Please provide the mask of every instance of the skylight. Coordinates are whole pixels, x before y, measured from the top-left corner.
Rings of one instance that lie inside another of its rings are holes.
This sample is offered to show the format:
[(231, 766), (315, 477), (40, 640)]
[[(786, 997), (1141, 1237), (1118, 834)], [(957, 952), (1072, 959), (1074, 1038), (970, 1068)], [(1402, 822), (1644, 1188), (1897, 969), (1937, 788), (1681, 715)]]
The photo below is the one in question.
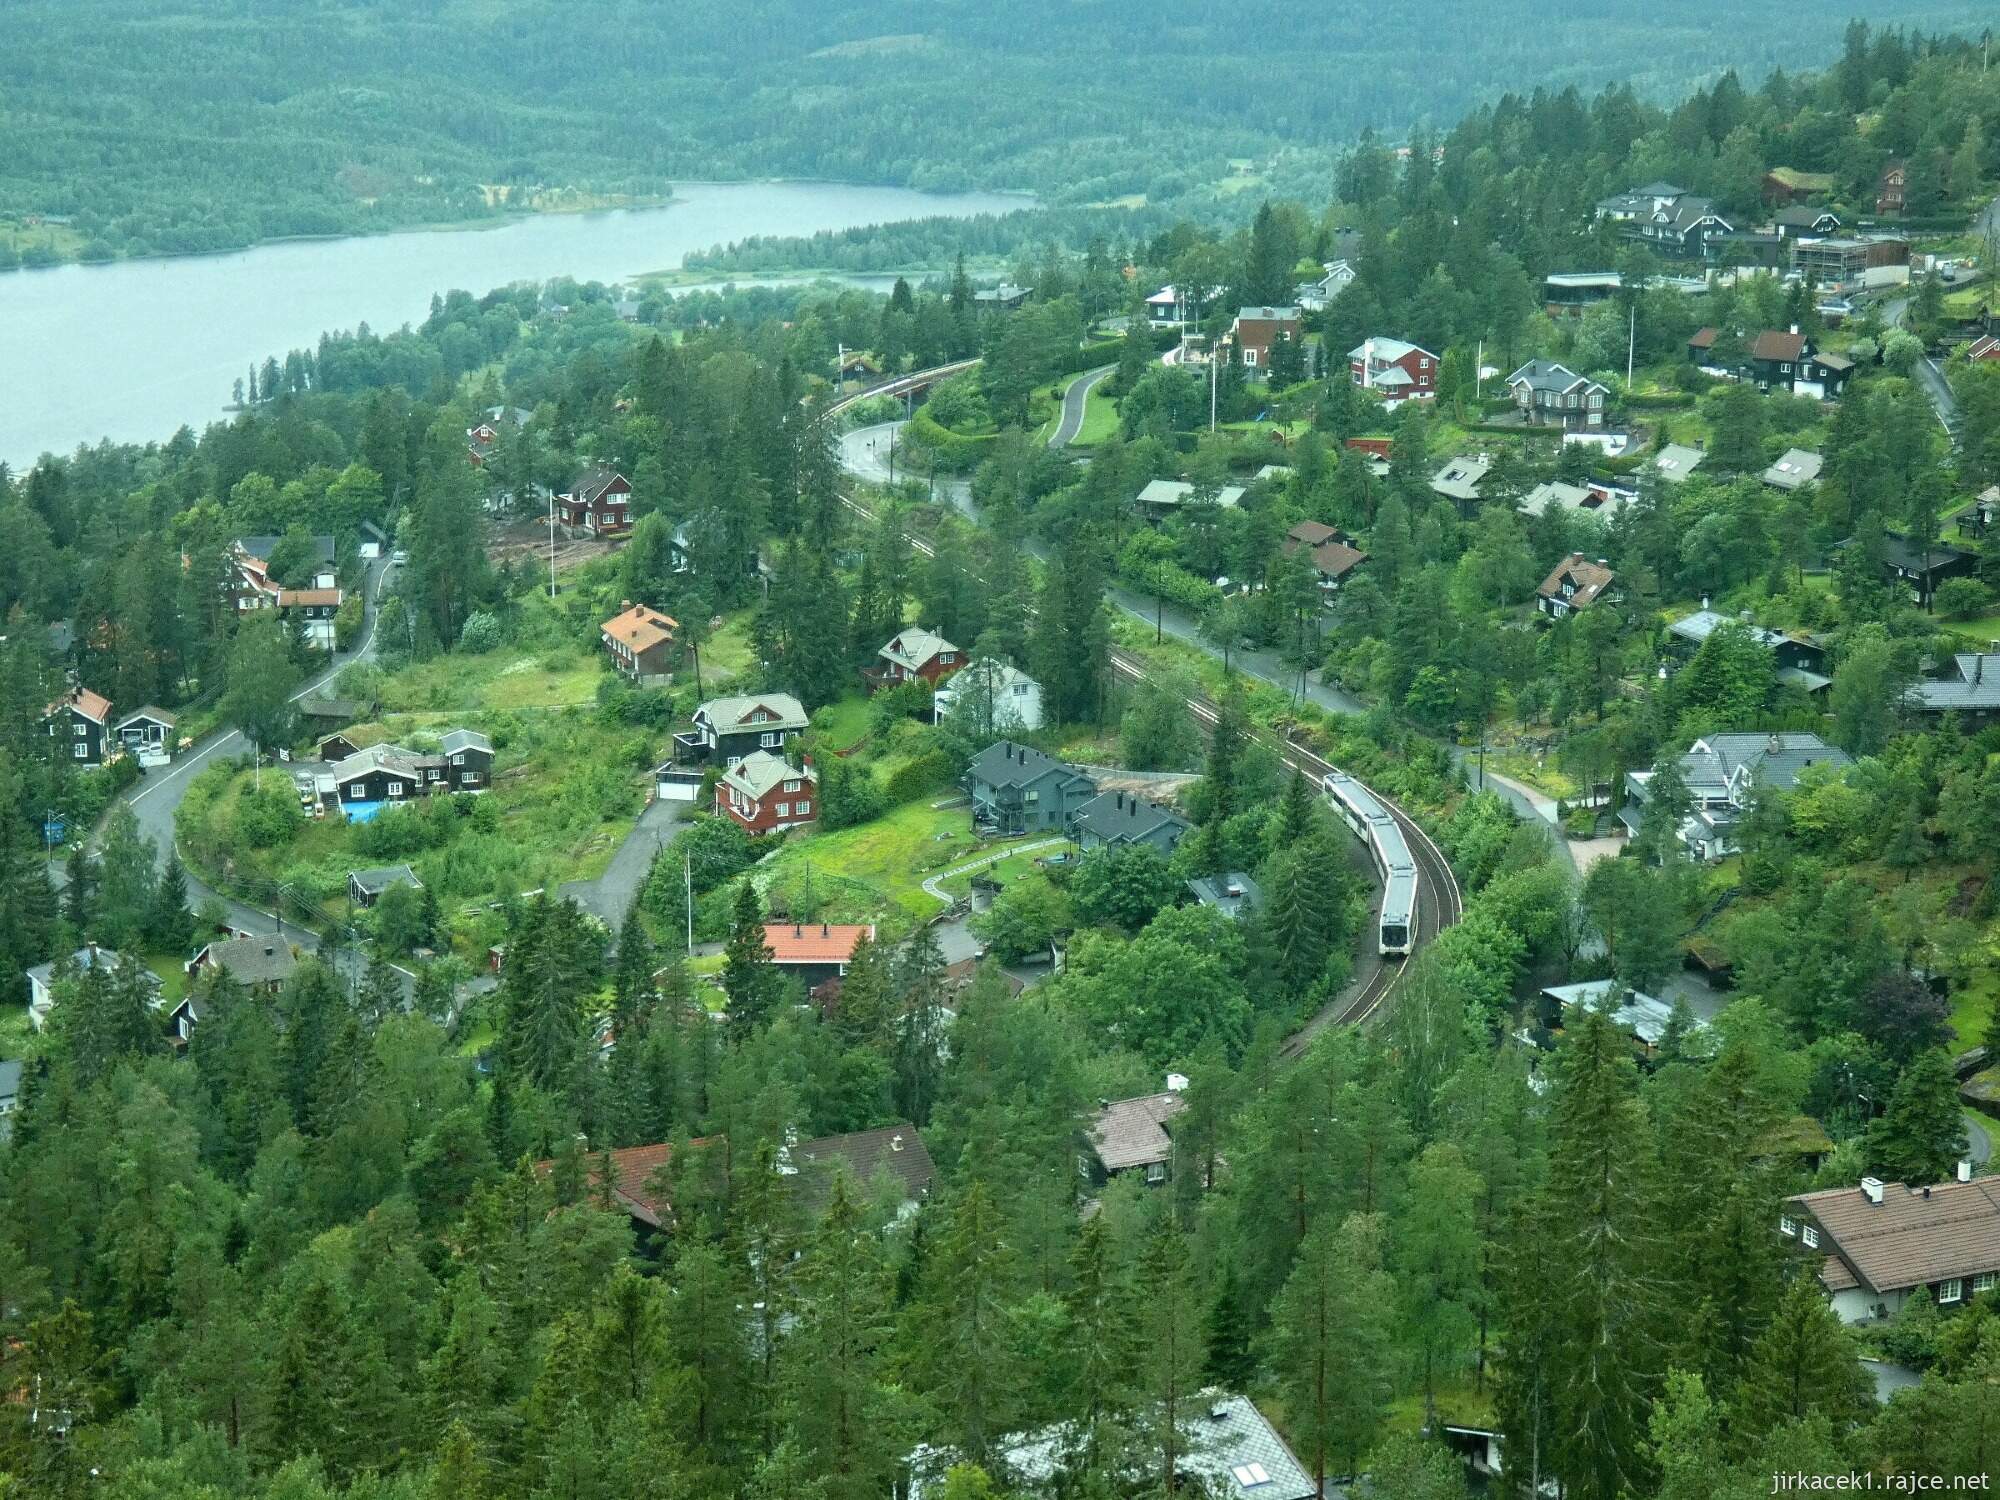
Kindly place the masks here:
[(1263, 1485), (1271, 1482), (1269, 1473), (1261, 1463), (1252, 1462), (1247, 1464), (1235, 1466), (1232, 1471), (1234, 1477), (1239, 1486), (1248, 1489)]

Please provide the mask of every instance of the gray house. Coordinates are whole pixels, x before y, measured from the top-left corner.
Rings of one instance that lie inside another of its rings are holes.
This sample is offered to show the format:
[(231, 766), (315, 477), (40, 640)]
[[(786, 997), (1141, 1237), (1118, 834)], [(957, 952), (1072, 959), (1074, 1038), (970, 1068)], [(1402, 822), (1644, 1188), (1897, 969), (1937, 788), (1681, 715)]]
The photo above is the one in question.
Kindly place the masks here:
[(1003, 739), (982, 752), (969, 764), (964, 783), (972, 800), (975, 823), (1004, 835), (1063, 831), (1074, 813), (1096, 795), (1096, 785), (1086, 774), (1034, 748)]
[[(1839, 770), (1853, 764), (1850, 755), (1809, 732), (1723, 733), (1700, 739), (1678, 761), (1689, 796), (1688, 813), (1677, 834), (1695, 859), (1718, 860), (1740, 851), (1732, 833), (1750, 806), (1754, 788), (1791, 791), (1808, 767), (1825, 764)], [(1635, 834), (1643, 824), (1655, 770), (1626, 773), (1626, 801), (1620, 812), (1620, 821)]]
[(1193, 825), (1170, 809), (1125, 791), (1104, 791), (1077, 810), (1071, 819), (1071, 833), (1083, 850), (1147, 843), (1164, 855), (1169, 854)]
[(1944, 677), (1917, 682), (1906, 695), (1904, 707), (1913, 714), (1935, 716), (1958, 714), (1968, 728), (1983, 728), (2000, 715), (2000, 653), (1962, 653), (1955, 655), (1951, 672)]
[(386, 867), (377, 867), (350, 871), (348, 875), (348, 891), (355, 903), (365, 908), (373, 907), (386, 891), (395, 886), (402, 885), (421, 890), (422, 883), (411, 866), (405, 863)]

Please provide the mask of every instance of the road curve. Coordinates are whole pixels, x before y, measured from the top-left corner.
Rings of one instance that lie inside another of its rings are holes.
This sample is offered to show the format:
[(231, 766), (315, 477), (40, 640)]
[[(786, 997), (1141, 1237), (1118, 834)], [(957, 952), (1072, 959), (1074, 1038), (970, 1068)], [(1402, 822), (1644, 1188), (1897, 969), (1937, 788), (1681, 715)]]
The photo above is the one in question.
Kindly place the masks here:
[(1085, 420), (1089, 393), (1113, 371), (1115, 366), (1107, 365), (1083, 373), (1073, 379), (1064, 392), (1061, 416), (1056, 429), (1048, 441), (1048, 448), (1059, 450), (1067, 447), (1077, 439)]
[[(1463, 916), (1463, 893), (1446, 857), (1424, 829), (1393, 800), (1374, 787), (1370, 789), (1403, 828), (1418, 869), (1417, 919), (1413, 953)], [(1300, 1056), (1320, 1032), (1335, 1024), (1360, 1024), (1378, 1015), (1395, 994), (1408, 970), (1408, 961), (1385, 960), (1365, 941), (1355, 975), (1348, 987), (1313, 1016), (1283, 1044), (1284, 1055)], [(1271, 747), (1283, 764), (1296, 768), (1317, 786), (1332, 764), (1306, 747), (1262, 729), (1253, 729), (1252, 736)], [(879, 438), (858, 451), (844, 447), (843, 460), (853, 477), (870, 482), (882, 482)], [(1141, 658), (1114, 647), (1109, 657), (1112, 670), (1134, 682), (1149, 677), (1152, 668)], [(1218, 715), (1214, 704), (1196, 694), (1187, 700), (1188, 711), (1204, 732), (1212, 728)], [(969, 362), (939, 371), (917, 373), (901, 382), (914, 386), (970, 366)], [(920, 555), (933, 556), (935, 551), (924, 538), (906, 532), (903, 539)], [(850, 495), (841, 497), (846, 508), (871, 522), (875, 513)], [(1087, 380), (1104, 372), (1089, 372), (1070, 387), (1072, 394)], [(847, 407), (863, 397), (857, 396), (842, 404)], [(878, 388), (873, 394), (895, 394)]]

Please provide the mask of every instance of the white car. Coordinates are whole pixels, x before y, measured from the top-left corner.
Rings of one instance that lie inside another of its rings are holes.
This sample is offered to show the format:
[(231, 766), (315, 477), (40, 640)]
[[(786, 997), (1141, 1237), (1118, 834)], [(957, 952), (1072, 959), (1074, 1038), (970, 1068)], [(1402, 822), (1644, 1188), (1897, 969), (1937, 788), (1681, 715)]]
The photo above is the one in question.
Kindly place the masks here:
[(147, 747), (137, 751), (137, 761), (142, 768), (151, 770), (171, 764), (171, 754), (165, 748)]
[(409, 560), (409, 554), (404, 550), (400, 549), (392, 552), (390, 559), (391, 563), (397, 565), (407, 564)]

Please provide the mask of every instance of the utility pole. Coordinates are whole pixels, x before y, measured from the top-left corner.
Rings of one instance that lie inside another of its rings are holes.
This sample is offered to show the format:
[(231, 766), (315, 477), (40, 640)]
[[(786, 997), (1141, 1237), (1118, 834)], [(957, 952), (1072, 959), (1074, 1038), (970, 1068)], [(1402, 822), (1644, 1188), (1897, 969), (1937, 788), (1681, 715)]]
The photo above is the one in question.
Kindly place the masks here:
[(548, 517), (549, 531), (549, 596), (552, 601), (556, 598), (556, 550), (554, 492), (552, 488), (549, 493)]
[(689, 958), (693, 958), (692, 919), (691, 855), (684, 855), (684, 886), (686, 921), (686, 951)]
[(1628, 350), (1627, 381), (1628, 393), (1632, 383), (1634, 370), (1634, 358), (1636, 334), (1636, 299), (1628, 312)]
[(1212, 435), (1216, 429), (1217, 375), (1214, 350), (1212, 343), (1208, 350), (1208, 361), (1210, 370), (1211, 402), (1210, 431)]

